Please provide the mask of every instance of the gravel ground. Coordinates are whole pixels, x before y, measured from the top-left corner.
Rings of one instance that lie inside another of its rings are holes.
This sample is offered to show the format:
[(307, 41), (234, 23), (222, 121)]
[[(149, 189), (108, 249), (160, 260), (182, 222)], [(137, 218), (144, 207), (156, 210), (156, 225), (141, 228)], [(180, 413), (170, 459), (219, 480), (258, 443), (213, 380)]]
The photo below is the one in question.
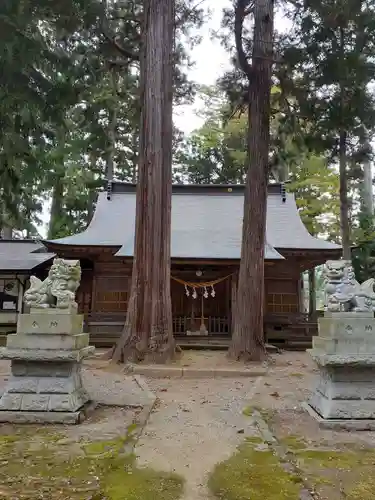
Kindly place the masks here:
[(306, 441), (316, 445), (323, 444), (334, 447), (350, 443), (358, 445), (367, 445), (375, 448), (375, 432), (355, 432), (324, 430), (320, 429), (316, 420), (311, 417), (301, 406), (302, 402), (308, 401), (311, 390), (314, 386), (314, 380), (318, 373), (317, 367), (307, 352), (285, 352), (281, 354), (273, 356), (274, 363), (269, 370), (267, 375), (262, 377), (253, 396), (251, 404), (270, 411), (273, 416), (271, 424), (272, 430), (278, 438), (294, 435), (303, 436)]
[[(303, 436), (306, 441), (314, 445), (324, 444), (336, 447), (343, 443), (367, 444), (375, 447), (375, 432), (337, 432), (319, 429), (317, 424), (301, 407), (301, 402), (308, 399), (317, 369), (307, 353), (286, 353), (273, 355), (273, 361), (266, 376), (257, 378), (215, 378), (198, 380), (186, 378), (148, 379), (147, 383), (158, 399), (136, 449), (140, 465), (149, 465), (156, 469), (167, 471), (175, 471), (185, 478), (186, 484), (184, 500), (211, 500), (206, 484), (207, 476), (217, 463), (229, 457), (246, 436), (257, 436), (258, 432), (251, 419), (241, 414), (246, 406), (260, 407), (269, 412), (272, 431), (278, 439), (292, 435)], [(84, 362), (84, 382), (95, 400), (111, 405), (142, 404), (149, 401), (150, 395), (141, 388), (134, 377), (124, 375), (122, 367), (94, 358)], [(136, 416), (137, 410), (125, 410), (119, 407), (98, 409), (92, 417), (80, 426), (65, 430), (67, 439), (104, 439), (123, 434), (126, 427)], [(179, 361), (183, 364), (203, 366), (207, 363), (204, 355), (192, 354)], [(9, 375), (9, 363), (0, 361), (0, 392)], [(210, 353), (208, 365), (219, 366), (223, 354)]]
[[(87, 361), (83, 364), (82, 376), (84, 385), (94, 401), (102, 405), (115, 406), (143, 406), (151, 403), (150, 394), (145, 391), (138, 383), (136, 377), (124, 375), (122, 366), (112, 364), (92, 358)], [(10, 362), (6, 361), (0, 361), (0, 395), (3, 391), (10, 374)]]
[(257, 379), (197, 379), (181, 379), (147, 380), (149, 387), (158, 397), (157, 405), (151, 415), (149, 421), (139, 442), (136, 451), (140, 464), (149, 465), (156, 469), (177, 472), (185, 478), (186, 483), (184, 500), (207, 500), (211, 498), (206, 487), (207, 474), (213, 470), (215, 464), (228, 458), (243, 441), (245, 436), (254, 436), (259, 434), (250, 423), (250, 419), (241, 414), (251, 399), (257, 385)]
[[(91, 359), (84, 363), (83, 372), (84, 385), (92, 398), (99, 406), (88, 419), (78, 426), (49, 426), (51, 432), (55, 431), (62, 434), (70, 441), (78, 441), (82, 439), (88, 441), (107, 440), (126, 435), (128, 426), (138, 419), (142, 407), (154, 404), (154, 398), (140, 386), (135, 377), (123, 375), (123, 367), (107, 363), (95, 359)], [(0, 361), (0, 395), (3, 391), (10, 374), (10, 361)], [(2, 424), (0, 428), (0, 432), (4, 434), (12, 434), (13, 425)]]

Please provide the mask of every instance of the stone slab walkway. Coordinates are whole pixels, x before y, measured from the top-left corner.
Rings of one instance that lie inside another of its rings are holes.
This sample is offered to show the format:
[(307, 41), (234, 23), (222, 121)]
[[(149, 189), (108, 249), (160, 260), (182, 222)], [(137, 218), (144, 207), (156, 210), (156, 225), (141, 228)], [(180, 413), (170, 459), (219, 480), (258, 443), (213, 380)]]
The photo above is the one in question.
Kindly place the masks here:
[(201, 378), (229, 378), (256, 377), (266, 375), (268, 371), (268, 367), (267, 363), (262, 364), (256, 363), (249, 363), (245, 364), (230, 360), (226, 356), (226, 352), (220, 351), (190, 351), (186, 350), (177, 355), (175, 359), (166, 365), (150, 365), (144, 364), (128, 365), (126, 369), (130, 373), (141, 375), (148, 378), (167, 378), (172, 377), (179, 378), (183, 377), (196, 379)]

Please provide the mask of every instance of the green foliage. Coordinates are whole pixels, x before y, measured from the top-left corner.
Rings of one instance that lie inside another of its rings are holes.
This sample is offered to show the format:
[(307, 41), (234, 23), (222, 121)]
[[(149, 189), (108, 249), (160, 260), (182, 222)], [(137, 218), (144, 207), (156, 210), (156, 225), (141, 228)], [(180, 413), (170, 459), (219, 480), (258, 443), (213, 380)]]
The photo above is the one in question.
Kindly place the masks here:
[(367, 216), (360, 212), (359, 217), (359, 228), (356, 232), (356, 239), (357, 243), (352, 252), (352, 258), (354, 270), (358, 281), (362, 282), (374, 276), (375, 272), (375, 238), (374, 217)]
[[(348, 180), (341, 191), (341, 206), (345, 218), (350, 218), (352, 242), (361, 241), (360, 200), (363, 177), (362, 164), (372, 153), (369, 143), (375, 131), (375, 101), (373, 95), (375, 68), (373, 57), (375, 46), (375, 5), (365, 0), (308, 0), (297, 0), (283, 4), (284, 13), (293, 23), (292, 29), (285, 33), (275, 33), (275, 52), (277, 62), (274, 66), (273, 79), (279, 91), (272, 94), (273, 123), (274, 137), (270, 156), (271, 168), (278, 165), (284, 169), (283, 178), (292, 177), (291, 189), (296, 189), (305, 223), (314, 234), (321, 229), (319, 204), (329, 204), (328, 200), (317, 194), (324, 184), (316, 169), (323, 173), (324, 167), (309, 166), (315, 173), (311, 177), (317, 188), (311, 189), (311, 195), (301, 202), (298, 194), (305, 188), (301, 179), (295, 180), (293, 163), (303, 150), (314, 158), (326, 158), (330, 188), (322, 191), (323, 197), (334, 192), (331, 188), (335, 185), (336, 193), (329, 208), (332, 230), (327, 233), (334, 240), (338, 241), (339, 229), (338, 181), (334, 179), (339, 163)], [(219, 86), (225, 92), (232, 111), (246, 108), (248, 91), (246, 80), (237, 65), (234, 43), (234, 24), (233, 7), (224, 10), (221, 30), (216, 34), (232, 58), (234, 67), (219, 79)], [(244, 46), (249, 54), (252, 48), (252, 28), (245, 20), (244, 33)], [(325, 233), (329, 225), (327, 221), (324, 225)], [(345, 199), (345, 192), (348, 196), (348, 203)]]
[(192, 133), (181, 146), (176, 156), (180, 166), (179, 173), (181, 179), (195, 184), (228, 183), (243, 183), (246, 172), (246, 116), (237, 116), (228, 121), (225, 117), (227, 107), (222, 95), (215, 88), (204, 89), (203, 96), (207, 102), (204, 110), (206, 120), (202, 128)]
[[(51, 198), (51, 217), (49, 225), (49, 237), (54, 238), (82, 230), (92, 216), (97, 188), (103, 186), (106, 176), (128, 181), (136, 180), (140, 108), (138, 103), (139, 57), (141, 34), (142, 0), (120, 2), (92, 0), (69, 0), (60, 4), (44, 0), (29, 0), (19, 3), (7, 0), (0, 5), (0, 119), (2, 139), (0, 145), (0, 231), (5, 224), (33, 236), (45, 198)], [(191, 0), (177, 1), (175, 97), (176, 103), (190, 101), (194, 92), (194, 84), (187, 78), (186, 71), (191, 65), (186, 49), (199, 41), (199, 37), (190, 37), (191, 28), (202, 25), (205, 12)]]
[(375, 101), (368, 85), (375, 78), (375, 68), (372, 57), (375, 46), (375, 34), (372, 29), (375, 25), (375, 7), (366, 1), (358, 0), (348, 0), (323, 1), (311, 0), (293, 12), (297, 28), (291, 32), (283, 48), (283, 64), (279, 73), (281, 85), (289, 85), (293, 90), (300, 115), (308, 120), (308, 133), (305, 138), (309, 147), (315, 150), (328, 152), (332, 161), (339, 153), (338, 139), (341, 131), (345, 129), (347, 147), (356, 160), (363, 160), (363, 143), (367, 130), (373, 130), (375, 123)]
[(339, 177), (337, 173), (333, 168), (328, 166), (326, 160), (321, 157), (306, 154), (301, 156), (300, 164), (298, 167), (291, 169), (290, 178), (289, 190), (295, 193), (297, 204), (300, 210), (301, 217), (306, 227), (312, 235), (325, 234), (331, 241), (338, 241), (340, 233), (340, 223), (339, 216), (340, 206), (338, 192), (339, 194)]
[[(246, 151), (247, 145), (246, 138), (247, 116), (238, 113), (228, 120), (227, 115), (230, 106), (224, 94), (217, 88), (205, 88), (203, 98), (207, 106), (202, 113), (206, 119), (204, 125), (192, 134), (179, 149), (178, 158), (180, 166), (176, 174), (177, 180), (200, 184), (221, 183), (243, 183), (245, 179), (247, 155)], [(287, 189), (295, 193), (302, 218), (311, 234), (323, 234), (337, 242), (339, 233), (339, 202), (338, 198), (339, 178), (335, 170), (327, 164), (323, 157), (310, 154), (304, 149), (298, 149), (292, 135), (283, 130), (281, 113), (273, 118), (271, 130), (273, 149), (277, 151), (277, 159), (283, 159), (283, 165), (275, 164), (271, 171), (282, 180), (288, 180)], [(280, 90), (275, 86), (274, 95)], [(284, 171), (284, 164), (289, 168)]]

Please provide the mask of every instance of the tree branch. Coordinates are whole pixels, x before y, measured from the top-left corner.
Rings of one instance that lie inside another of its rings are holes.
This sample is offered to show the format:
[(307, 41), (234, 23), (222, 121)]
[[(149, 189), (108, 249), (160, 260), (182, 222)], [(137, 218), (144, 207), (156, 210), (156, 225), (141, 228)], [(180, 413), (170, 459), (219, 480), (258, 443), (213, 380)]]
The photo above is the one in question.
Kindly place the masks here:
[(108, 42), (113, 45), (118, 52), (123, 56), (134, 61), (139, 61), (139, 54), (134, 53), (121, 45), (118, 40), (119, 36), (117, 35), (112, 35), (109, 33), (109, 29), (107, 29), (107, 21), (108, 21), (106, 16), (107, 12), (107, 0), (102, 0), (103, 10), (103, 16), (101, 20), (101, 30), (103, 35)]
[(125, 57), (130, 59), (133, 61), (139, 61), (139, 54), (134, 53), (119, 44), (117, 40), (118, 36), (111, 36), (108, 34), (103, 25), (102, 30), (102, 32), (106, 40), (113, 45), (118, 52)]
[(252, 75), (252, 67), (248, 60), (243, 47), (243, 26), (244, 20), (246, 16), (251, 10), (249, 4), (251, 0), (237, 0), (235, 7), (235, 39), (238, 61), (240, 67), (245, 74), (250, 79)]
[(176, 16), (176, 25), (177, 27), (183, 24), (194, 11), (195, 11), (203, 4), (205, 0), (199, 0), (196, 4), (186, 11), (184, 15), (180, 16), (181, 17)]

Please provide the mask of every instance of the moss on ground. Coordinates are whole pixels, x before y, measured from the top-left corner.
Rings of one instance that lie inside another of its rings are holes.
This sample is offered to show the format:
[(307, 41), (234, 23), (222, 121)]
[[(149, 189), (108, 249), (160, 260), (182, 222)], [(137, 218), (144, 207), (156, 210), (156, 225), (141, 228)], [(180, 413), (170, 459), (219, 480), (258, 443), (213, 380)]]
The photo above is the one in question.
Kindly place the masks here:
[(244, 416), (248, 416), (249, 417), (253, 416), (255, 412), (258, 412), (265, 421), (268, 422), (271, 420), (274, 414), (274, 411), (270, 409), (265, 409), (258, 406), (248, 406), (244, 408), (242, 412)]
[(209, 488), (218, 499), (227, 500), (299, 500), (300, 486), (300, 478), (287, 472), (281, 465), (277, 457), (269, 450), (258, 450), (256, 445), (248, 441), (238, 449), (238, 451), (227, 460), (217, 465), (211, 475), (208, 484)]
[(281, 440), (281, 444), (282, 444), (288, 448), (288, 450), (292, 451), (292, 452), (296, 450), (305, 449), (306, 448), (306, 444), (303, 438), (299, 436), (294, 435), (290, 435), (285, 438)]
[[(264, 442), (261, 438), (257, 436), (246, 438), (245, 442), (232, 457), (216, 466), (209, 479), (208, 487), (218, 500), (299, 500), (303, 481), (307, 480), (308, 485), (317, 492), (318, 496), (321, 500), (356, 500), (375, 500), (375, 449), (366, 449), (348, 444), (333, 449), (325, 442), (307, 444), (302, 436), (290, 435), (278, 440), (288, 451), (287, 460), (296, 466), (297, 474), (290, 473), (291, 469), (286, 467)], [(254, 408), (247, 407), (243, 413), (249, 416), (253, 414)]]
[(307, 478), (309, 483), (314, 487), (322, 499), (334, 500), (343, 496), (348, 500), (373, 500), (375, 496), (375, 449), (361, 449), (352, 445), (347, 445), (337, 449), (329, 449), (326, 443), (320, 448), (313, 447), (309, 448), (302, 437), (291, 435), (281, 440), (291, 453), (298, 467)]
[(134, 456), (125, 452), (125, 448), (132, 440), (131, 434), (114, 440), (81, 443), (74, 448), (71, 443), (62, 440), (63, 436), (39, 430), (23, 430), (11, 435), (0, 435), (0, 500), (15, 498), (31, 500), (42, 498), (57, 498), (61, 500), (82, 500), (82, 498), (89, 498), (112, 500), (176, 500), (183, 494), (183, 479), (176, 475), (137, 467)]

